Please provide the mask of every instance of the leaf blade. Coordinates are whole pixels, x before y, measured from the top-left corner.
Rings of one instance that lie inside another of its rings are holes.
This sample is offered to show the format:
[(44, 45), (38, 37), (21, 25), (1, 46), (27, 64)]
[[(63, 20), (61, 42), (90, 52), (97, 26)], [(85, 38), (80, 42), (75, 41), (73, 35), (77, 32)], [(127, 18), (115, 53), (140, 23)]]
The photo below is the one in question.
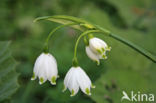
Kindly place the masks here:
[(0, 54), (0, 101), (3, 101), (10, 98), (11, 96), (12, 95), (13, 95), (19, 86), (17, 82), (18, 74), (15, 69), (15, 68), (17, 64), (13, 57), (12, 57), (10, 52), (8, 48), (9, 48), (10, 42), (4, 42), (0, 41), (0, 51), (1, 49)]

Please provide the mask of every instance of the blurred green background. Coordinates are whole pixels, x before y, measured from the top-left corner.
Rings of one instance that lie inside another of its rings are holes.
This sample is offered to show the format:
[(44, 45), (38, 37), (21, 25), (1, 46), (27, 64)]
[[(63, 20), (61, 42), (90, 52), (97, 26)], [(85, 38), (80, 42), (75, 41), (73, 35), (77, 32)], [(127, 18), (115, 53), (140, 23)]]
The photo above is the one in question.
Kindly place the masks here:
[[(91, 79), (96, 88), (91, 90), (92, 94), (91, 96), (87, 96), (80, 91), (75, 97), (70, 97), (70, 93), (68, 90), (64, 93), (61, 92), (63, 87), (63, 80), (67, 72), (71, 66), (74, 48), (74, 44), (80, 32), (67, 27), (59, 30), (51, 39), (50, 44), (50, 51), (57, 59), (60, 78), (57, 81), (57, 86), (52, 86), (48, 81), (42, 85), (38, 85), (38, 80), (30, 81), (32, 75), (33, 67), (36, 58), (40, 54), (45, 40), (51, 30), (61, 24), (59, 24), (48, 21), (42, 21), (35, 23), (32, 21), (37, 17), (55, 15), (69, 15), (83, 18), (95, 24), (97, 24), (129, 40), (146, 49), (155, 55), (156, 53), (156, 4), (155, 0), (1, 0), (0, 3), (0, 71), (0, 102), (3, 103), (121, 103), (122, 91), (126, 91), (129, 95), (132, 90), (136, 93), (139, 91), (142, 93), (151, 93), (156, 95), (156, 64), (155, 64), (140, 54), (121, 43), (111, 38), (100, 35), (95, 35), (106, 41), (108, 45), (112, 47), (112, 51), (108, 53), (108, 60), (102, 60), (100, 66), (96, 66), (86, 55), (85, 50), (85, 46), (82, 39), (78, 48), (78, 57), (81, 67), (84, 69)], [(125, 99), (122, 103), (132, 103), (126, 100)], [(141, 102), (145, 103), (149, 102)]]

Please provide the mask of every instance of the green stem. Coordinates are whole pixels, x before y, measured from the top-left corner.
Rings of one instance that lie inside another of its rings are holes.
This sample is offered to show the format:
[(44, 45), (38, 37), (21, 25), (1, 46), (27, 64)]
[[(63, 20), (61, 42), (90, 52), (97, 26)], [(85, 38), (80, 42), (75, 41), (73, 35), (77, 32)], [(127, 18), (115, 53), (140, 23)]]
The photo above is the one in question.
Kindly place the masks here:
[(51, 37), (57, 30), (66, 26), (76, 25), (76, 23), (71, 23), (67, 24), (61, 25), (52, 30), (49, 34), (45, 42), (44, 48), (44, 52), (47, 53), (49, 52), (49, 48), (48, 44)]
[(90, 33), (96, 33), (101, 31), (97, 30), (88, 30), (84, 32), (78, 37), (78, 38), (76, 42), (74, 50), (74, 54), (73, 61), (72, 60), (73, 64), (72, 62), (73, 66), (76, 66), (74, 67), (78, 66), (77, 53), (77, 49), (80, 39), (84, 36)]

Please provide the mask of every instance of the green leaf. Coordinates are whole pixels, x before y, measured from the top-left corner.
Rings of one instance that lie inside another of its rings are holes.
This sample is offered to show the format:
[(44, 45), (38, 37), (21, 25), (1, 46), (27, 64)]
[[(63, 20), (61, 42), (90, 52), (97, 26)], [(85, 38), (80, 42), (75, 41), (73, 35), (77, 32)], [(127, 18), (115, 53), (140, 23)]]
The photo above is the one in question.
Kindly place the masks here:
[(9, 48), (10, 42), (4, 42), (0, 41), (0, 101), (4, 101), (5, 99), (9, 99), (12, 94), (15, 93), (18, 87), (17, 78), (18, 78), (18, 74), (15, 69), (15, 68), (17, 64), (14, 59), (11, 55), (11, 54), (8, 48)]
[(75, 23), (78, 25), (74, 25), (70, 26), (73, 27), (73, 28), (78, 30), (83, 31), (87, 29), (93, 29), (96, 27), (92, 25), (94, 24), (92, 24), (87, 21), (80, 18), (75, 17), (71, 16), (61, 15), (55, 15), (53, 16), (49, 16), (39, 17), (34, 20), (34, 22), (41, 20), (47, 20), (58, 23), (63, 24), (68, 24)]

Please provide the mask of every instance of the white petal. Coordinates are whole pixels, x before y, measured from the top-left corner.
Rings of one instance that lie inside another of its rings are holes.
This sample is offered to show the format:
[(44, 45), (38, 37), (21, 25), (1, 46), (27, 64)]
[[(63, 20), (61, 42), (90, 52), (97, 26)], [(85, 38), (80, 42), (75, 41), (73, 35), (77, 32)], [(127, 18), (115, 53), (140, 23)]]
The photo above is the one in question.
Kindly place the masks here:
[(42, 64), (41, 63), (38, 71), (39, 83), (39, 84), (43, 84), (47, 79), (47, 74), (45, 61), (43, 61)]
[(96, 50), (101, 50), (102, 46), (100, 42), (97, 42), (99, 41), (95, 38), (91, 38), (89, 41), (89, 46), (93, 52), (97, 53), (98, 55), (99, 51)]
[(74, 70), (74, 73), (73, 73), (71, 78), (70, 78), (67, 86), (69, 89), (71, 93), (71, 97), (72, 96), (76, 95), (79, 89), (79, 87), (76, 76), (76, 72)]
[(98, 55), (93, 52), (92, 51), (89, 46), (86, 46), (86, 53), (87, 55), (91, 60), (96, 61), (98, 65), (100, 64), (99, 57)]
[(95, 38), (101, 45), (103, 48), (106, 48), (107, 46), (106, 42), (105, 42), (102, 40), (98, 38)]
[(78, 74), (79, 72), (78, 76), (77, 81), (78, 79), (78, 84), (79, 84), (81, 89), (85, 94), (90, 95), (91, 95), (90, 90), (91, 85), (91, 81), (88, 76), (85, 72), (84, 70), (79, 67), (79, 70)]
[(75, 67), (74, 67), (70, 68), (70, 69), (66, 75), (66, 76), (64, 80), (64, 84), (66, 90), (67, 87), (70, 91), (71, 93), (71, 97), (72, 96), (76, 95), (79, 89), (79, 85), (78, 85), (76, 76), (77, 70)]
[(32, 79), (32, 80), (36, 79), (36, 78), (38, 75), (39, 68), (40, 66), (41, 61), (42, 63), (43, 54), (43, 52), (36, 60), (34, 65), (33, 74), (34, 72), (33, 76), (34, 75)]
[(39, 67), (38, 72), (38, 76), (40, 80), (40, 82), (38, 83), (43, 84), (48, 78), (48, 74), (50, 69), (48, 68), (51, 67), (48, 62), (50, 61), (49, 56), (48, 58), (48, 54), (43, 53), (43, 54), (38, 63), (38, 69)]
[(64, 86), (67, 87), (69, 81), (72, 75), (72, 71), (74, 70), (73, 66), (72, 68), (70, 68), (65, 77), (64, 82)]
[(101, 39), (97, 38), (94, 38), (101, 44), (102, 48), (104, 48), (105, 51), (110, 51), (111, 50), (111, 46), (110, 48), (105, 41)]
[(46, 67), (47, 73), (47, 77), (49, 81), (53, 84), (56, 84), (55, 80), (57, 79), (58, 72), (56, 59), (50, 54), (48, 54), (46, 58), (47, 58), (46, 61), (47, 66)]

